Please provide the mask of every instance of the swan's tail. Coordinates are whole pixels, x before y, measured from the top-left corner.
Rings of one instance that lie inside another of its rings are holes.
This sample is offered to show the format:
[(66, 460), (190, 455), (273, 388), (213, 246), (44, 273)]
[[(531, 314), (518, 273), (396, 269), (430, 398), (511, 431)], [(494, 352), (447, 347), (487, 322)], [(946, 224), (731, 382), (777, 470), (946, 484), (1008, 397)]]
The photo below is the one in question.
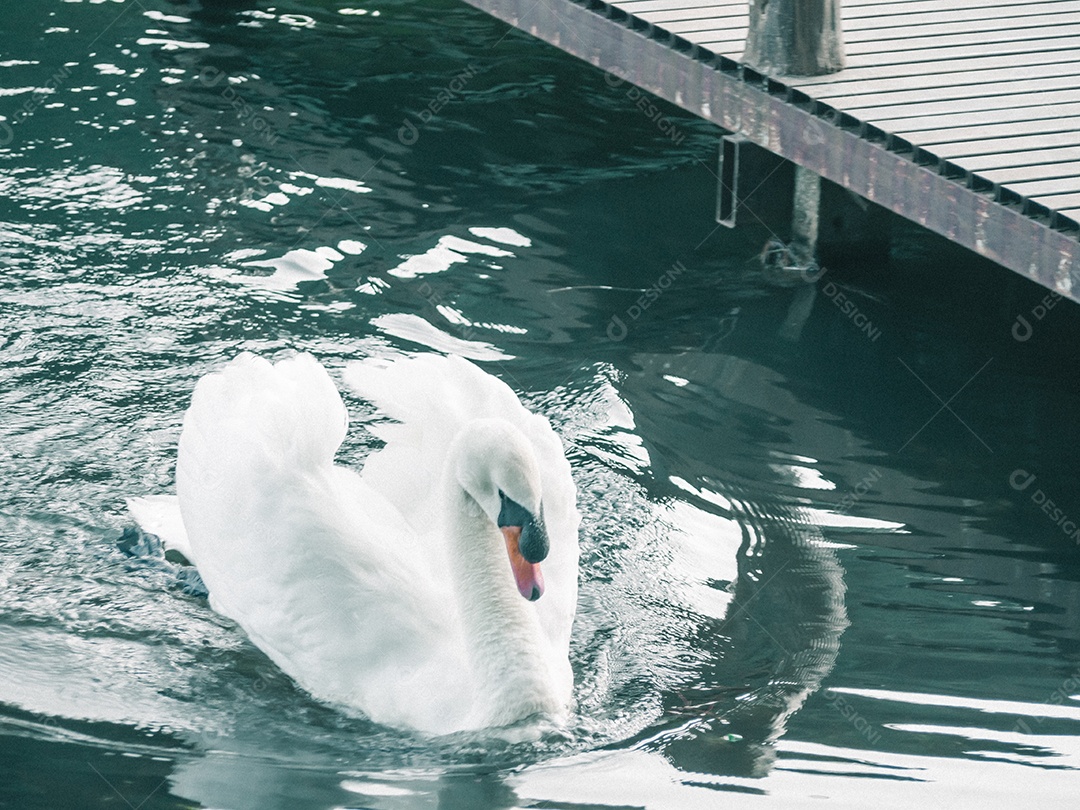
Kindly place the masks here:
[[(313, 357), (303, 354), (273, 364), (247, 353), (199, 381), (183, 423), (176, 474), (179, 509), (192, 558), (209, 593), (211, 606), (235, 620), (265, 654), (319, 698), (371, 708), (374, 719), (395, 721), (409, 710), (413, 675), (438, 645), (452, 645), (456, 619), (445, 612), (445, 593), (434, 585), (415, 534), (383, 498), (354, 473), (332, 462), (346, 431), (346, 410), (329, 375)], [(136, 500), (130, 508), (142, 522), (158, 518), (176, 502)]]

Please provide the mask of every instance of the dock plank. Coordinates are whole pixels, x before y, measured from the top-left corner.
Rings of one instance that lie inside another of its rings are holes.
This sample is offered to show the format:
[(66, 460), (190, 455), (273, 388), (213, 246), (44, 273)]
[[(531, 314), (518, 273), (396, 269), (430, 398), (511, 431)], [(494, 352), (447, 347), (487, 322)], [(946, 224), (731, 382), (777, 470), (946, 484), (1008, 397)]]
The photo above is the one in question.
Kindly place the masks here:
[(1042, 149), (1032, 149), (998, 155), (992, 154), (966, 158), (963, 162), (963, 167), (975, 172), (988, 174), (997, 169), (1010, 169), (1023, 167), (1033, 170), (1037, 167), (1071, 161), (1080, 162), (1080, 145), (1069, 145), (1071, 146)]
[(961, 62), (958, 69), (915, 76), (906, 75), (812, 85), (799, 83), (791, 83), (801, 89), (814, 87), (814, 97), (823, 98), (868, 95), (882, 95), (902, 92), (931, 91), (942, 89), (971, 88), (981, 95), (986, 95), (986, 88), (982, 85), (994, 84), (1005, 90), (1013, 88), (1020, 82), (1037, 83), (1039, 87), (1045, 87), (1048, 80), (1060, 77), (1067, 80), (1080, 75), (1080, 62), (1065, 62), (1061, 63), (1007, 68), (987, 68), (969, 69)]
[(1076, 120), (1080, 115), (1080, 101), (1071, 103), (1030, 106), (1012, 106), (1008, 108), (975, 112), (956, 111), (906, 118), (890, 119), (875, 117), (874, 124), (888, 131), (921, 142), (922, 138), (938, 132), (946, 136), (957, 130), (996, 126), (1000, 124), (1030, 122), (1038, 127), (1042, 122), (1074, 118), (1073, 125), (1078, 125)]
[(1073, 193), (1030, 198), (1053, 210), (1071, 210), (1080, 206), (1080, 193)]
[(906, 26), (880, 28), (873, 26), (844, 31), (845, 43), (849, 46), (861, 43), (872, 43), (894, 50), (901, 50), (914, 39), (946, 40), (961, 35), (967, 37), (978, 35), (1004, 36), (1010, 39), (1027, 38), (1029, 32), (1047, 31), (1080, 23), (1080, 9), (1074, 12), (1013, 17), (995, 16), (978, 20), (959, 20), (942, 23), (927, 23), (924, 17), (918, 20), (917, 36), (913, 36), (913, 22), (910, 17)]
[[(870, 47), (846, 47), (847, 63), (852, 66), (864, 66), (878, 64), (904, 64), (968, 58), (988, 54), (988, 45), (993, 46), (993, 53), (1019, 55), (1054, 49), (1072, 50), (1076, 48), (1078, 29), (1064, 30), (1040, 29), (1040, 35), (1024, 40), (1011, 40), (1003, 35), (985, 43), (977, 36), (955, 37), (947, 43), (940, 37), (938, 42), (930, 39), (909, 43), (907, 47), (894, 50)], [(730, 46), (730, 39), (724, 31), (703, 32), (700, 37), (691, 37), (691, 41), (709, 48), (714, 44)], [(739, 42), (732, 50), (741, 54), (743, 42)]]
[[(675, 33), (696, 32), (714, 34), (717, 28), (716, 20), (711, 19), (683, 19), (685, 20), (672, 21), (663, 25), (664, 29)], [(744, 20), (741, 25), (732, 25), (725, 27), (721, 26), (725, 40), (737, 39), (741, 43), (745, 42), (747, 28)]]
[(952, 74), (985, 70), (1004, 69), (1025, 70), (1072, 63), (1080, 61), (1080, 46), (1065, 50), (1039, 51), (1011, 54), (996, 54), (989, 56), (978, 56), (959, 59), (949, 59), (927, 62), (901, 62), (890, 64), (877, 64), (867, 67), (850, 66), (840, 73), (821, 77), (794, 78), (790, 82), (794, 87), (807, 88), (824, 85), (848, 85), (854, 82), (868, 80), (906, 77), (919, 78), (948, 73)]
[[(668, 31), (668, 24), (675, 23), (697, 22), (702, 23), (726, 23), (736, 28), (745, 29), (747, 25), (747, 19), (745, 13), (740, 14), (735, 12), (723, 13), (710, 5), (701, 7), (675, 10), (660, 10), (648, 12), (646, 16), (651, 23), (662, 26)], [(716, 28), (716, 24), (703, 27)]]
[[(868, 110), (881, 106), (899, 105), (913, 105), (941, 101), (957, 102), (971, 100), (983, 100), (998, 97), (1022, 99), (1025, 94), (1044, 90), (1048, 83), (1042, 80), (1021, 80), (1010, 82), (994, 82), (983, 84), (962, 84), (943, 87), (909, 90), (899, 89), (891, 92), (877, 91), (854, 93), (846, 91), (815, 93), (814, 97), (826, 101), (837, 108)], [(1056, 85), (1059, 91), (1069, 93), (1071, 99), (1080, 94), (1080, 75), (1069, 75), (1059, 79)]]
[(966, 168), (963, 158), (989, 154), (998, 155), (1009, 152), (1032, 151), (1049, 148), (1075, 146), (1078, 142), (1078, 135), (1074, 132), (1052, 133), (1034, 136), (1026, 135), (971, 140), (958, 143), (939, 144), (931, 150), (934, 154), (956, 162)]
[(1013, 183), (1009, 185), (1010, 189), (1026, 197), (1037, 198), (1070, 193), (1080, 194), (1080, 177), (1073, 176), (1053, 179), (1037, 180), (1027, 180)]
[(625, 0), (617, 5), (633, 14), (660, 12), (676, 12), (692, 10), (696, 11), (703, 8), (717, 9), (719, 16), (740, 16), (748, 17), (748, 2), (723, 2), (723, 0)]
[(1058, 117), (1047, 119), (1005, 122), (999, 124), (912, 131), (893, 130), (909, 141), (918, 142), (921, 146), (932, 148), (944, 145), (996, 138), (1015, 137), (1061, 133), (1071, 133), (1075, 135), (1080, 129), (1080, 117)]
[(957, 47), (978, 46), (985, 52), (985, 46), (1014, 43), (1039, 48), (1040, 40), (1050, 40), (1067, 36), (1071, 38), (1080, 32), (1080, 26), (1075, 23), (1066, 23), (1058, 25), (1045, 25), (1037, 27), (1023, 26), (1022, 33), (1012, 29), (996, 29), (976, 32), (968, 31), (930, 37), (915, 36), (907, 38), (884, 38), (850, 41), (846, 42), (845, 49), (847, 54), (888, 54), (902, 57), (907, 51), (944, 50)]
[[(1053, 89), (1035, 92), (953, 100), (949, 99), (941, 100), (924, 99), (918, 104), (890, 104), (887, 100), (882, 104), (872, 103), (880, 100), (872, 98), (867, 106), (854, 104), (843, 108), (846, 112), (870, 122), (905, 120), (910, 117), (924, 117), (928, 115), (955, 114), (968, 110), (979, 113), (1018, 108), (1040, 109), (1048, 106), (1070, 104), (1079, 101), (1076, 89)], [(1040, 114), (1034, 113), (1033, 118)]]
[(1010, 168), (992, 168), (979, 172), (981, 176), (995, 183), (1011, 187), (1015, 183), (1037, 180), (1056, 180), (1054, 179), (1080, 177), (1080, 161), (1075, 160), (1067, 161), (1052, 163), (1039, 163)]
[[(894, 0), (884, 0), (880, 2), (861, 2), (857, 0), (843, 3), (842, 14), (844, 23), (853, 20), (868, 17), (890, 16), (896, 14), (898, 8), (902, 5), (905, 14), (914, 16), (944, 10), (953, 10), (982, 9), (987, 7), (985, 0), (912, 0), (905, 2)], [(1016, 6), (1028, 5), (1031, 0), (994, 0), (990, 7), (1004, 11)], [(1040, 5), (1047, 7), (1075, 7), (1077, 0), (1047, 0)]]
[[(925, 11), (919, 14), (919, 23), (924, 24), (942, 24), (1000, 22), (1002, 18), (1002, 8), (995, 3), (979, 5), (960, 9), (945, 9), (939, 8)], [(912, 23), (912, 14), (906, 11), (899, 14), (895, 13), (853, 18), (845, 15), (843, 21), (845, 36), (857, 31), (884, 31), (888, 29), (903, 29), (910, 32)], [(1030, 17), (1052, 15), (1047, 3), (1026, 0), (1008, 8), (1008, 19), (1013, 20)], [(897, 7), (894, 3), (891, 7), (894, 12)]]
[(932, 45), (930, 40), (922, 40), (917, 47), (893, 53), (888, 51), (859, 53), (846, 52), (848, 68), (901, 65), (945, 61), (958, 61), (992, 55), (1014, 57), (1019, 61), (1028, 59), (1030, 55), (1054, 51), (1072, 52), (1077, 49), (1077, 36), (1060, 36), (1032, 41), (1018, 40), (992, 43), (993, 47), (988, 48), (979, 43), (943, 47)]

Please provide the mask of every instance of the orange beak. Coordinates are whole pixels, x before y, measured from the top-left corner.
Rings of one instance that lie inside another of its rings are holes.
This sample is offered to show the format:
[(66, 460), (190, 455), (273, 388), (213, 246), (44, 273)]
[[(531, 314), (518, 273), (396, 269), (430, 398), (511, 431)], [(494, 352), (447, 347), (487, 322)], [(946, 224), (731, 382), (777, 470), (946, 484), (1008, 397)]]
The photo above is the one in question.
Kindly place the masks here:
[(511, 566), (519, 593), (529, 601), (536, 601), (544, 593), (544, 583), (542, 574), (539, 564), (528, 562), (522, 555), (519, 547), (521, 527), (517, 526), (505, 526), (500, 529), (504, 537)]

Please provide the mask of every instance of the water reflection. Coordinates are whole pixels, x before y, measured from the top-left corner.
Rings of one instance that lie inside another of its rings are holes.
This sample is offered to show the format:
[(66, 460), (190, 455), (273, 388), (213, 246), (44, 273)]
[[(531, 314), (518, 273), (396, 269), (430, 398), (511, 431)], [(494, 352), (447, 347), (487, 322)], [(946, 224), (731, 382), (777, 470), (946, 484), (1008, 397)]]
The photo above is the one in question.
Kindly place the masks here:
[[(733, 597), (724, 615), (701, 619), (688, 645), (702, 655), (693, 679), (665, 698), (665, 724), (679, 733), (654, 737), (651, 744), (687, 772), (758, 776), (768, 774), (775, 758), (775, 742), (784, 734), (789, 719), (832, 671), (848, 621), (844, 604), (844, 573), (833, 549), (793, 503), (786, 505), (775, 496), (780, 485), (817, 488), (834, 486), (803, 460), (799, 464), (771, 465), (777, 479), (770, 485), (758, 468), (753, 486), (737, 482), (724, 473), (724, 465), (751, 452), (738, 431), (726, 435), (716, 429), (717, 410), (739, 405), (778, 414), (773, 373), (749, 361), (723, 353), (698, 351), (664, 355), (634, 354), (634, 371), (619, 377), (619, 395), (633, 410), (639, 402), (638, 431), (652, 450), (651, 486), (670, 493), (654, 476), (666, 470), (677, 485), (676, 498), (690, 497), (697, 507), (735, 523), (742, 537), (734, 556), (738, 568), (733, 581), (708, 584), (729, 589)], [(759, 503), (755, 494), (769, 492), (768, 500)], [(791, 400), (792, 412), (804, 406)]]

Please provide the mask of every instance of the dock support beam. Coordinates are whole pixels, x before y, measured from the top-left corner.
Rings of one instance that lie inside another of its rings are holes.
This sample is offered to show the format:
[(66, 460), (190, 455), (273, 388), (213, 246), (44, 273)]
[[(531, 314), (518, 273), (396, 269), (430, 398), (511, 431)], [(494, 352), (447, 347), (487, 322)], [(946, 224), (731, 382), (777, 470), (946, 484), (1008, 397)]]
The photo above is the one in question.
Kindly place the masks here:
[(775, 76), (812, 76), (838, 72), (844, 68), (844, 52), (841, 25), (840, 0), (749, 0), (749, 30), (742, 60), (760, 73)]
[(791, 194), (790, 240), (785, 242), (774, 235), (766, 243), (760, 257), (763, 269), (772, 282), (786, 286), (790, 284), (816, 280), (821, 274), (817, 253), (821, 210), (822, 180), (815, 172), (795, 165)]
[(795, 166), (792, 223), (792, 236), (789, 249), (794, 266), (801, 268), (816, 268), (821, 194), (821, 179), (818, 174), (800, 166)]
[(716, 222), (729, 227), (740, 225), (766, 228), (771, 234), (761, 256), (765, 269), (777, 277), (806, 278), (815, 276), (825, 264), (835, 269), (847, 265), (886, 264), (890, 255), (891, 219), (889, 212), (833, 183), (822, 179), (817, 172), (793, 164), (737, 134), (727, 134), (720, 139)]

